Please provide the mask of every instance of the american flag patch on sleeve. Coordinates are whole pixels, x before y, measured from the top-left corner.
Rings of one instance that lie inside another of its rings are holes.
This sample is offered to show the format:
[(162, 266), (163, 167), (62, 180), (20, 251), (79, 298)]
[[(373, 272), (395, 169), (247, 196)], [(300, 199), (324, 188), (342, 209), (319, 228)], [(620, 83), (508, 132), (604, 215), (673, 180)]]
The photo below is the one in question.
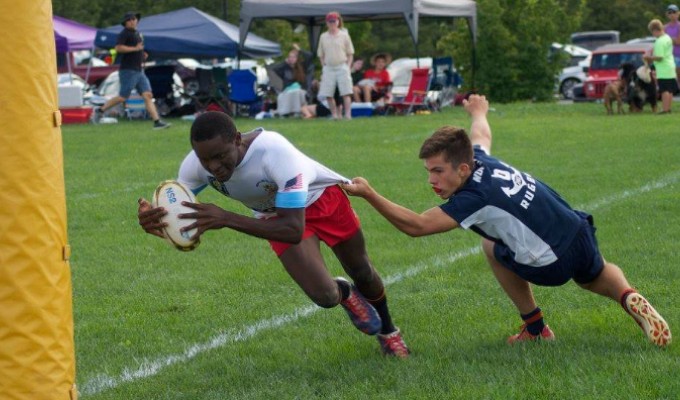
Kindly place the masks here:
[(303, 184), (302, 173), (299, 174), (285, 183), (284, 190), (282, 191), (289, 191), (301, 189), (303, 188)]

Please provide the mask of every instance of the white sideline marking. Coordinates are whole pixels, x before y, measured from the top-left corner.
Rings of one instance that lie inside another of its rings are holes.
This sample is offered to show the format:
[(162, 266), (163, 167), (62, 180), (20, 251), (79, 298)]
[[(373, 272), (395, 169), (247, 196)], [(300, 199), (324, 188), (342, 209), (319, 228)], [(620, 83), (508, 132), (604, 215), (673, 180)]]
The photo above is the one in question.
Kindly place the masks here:
[[(187, 362), (198, 355), (207, 351), (250, 339), (261, 332), (274, 329), (316, 313), (320, 308), (314, 305), (309, 305), (295, 310), (294, 312), (259, 321), (240, 330), (233, 330), (218, 335), (205, 342), (192, 345), (188, 347), (181, 353), (167, 356), (153, 360), (143, 360), (134, 370), (126, 366), (118, 378), (105, 374), (100, 374), (84, 383), (79, 389), (81, 396), (92, 395), (114, 388), (126, 383), (154, 376), (163, 369), (175, 364)], [(446, 256), (436, 256), (427, 262), (422, 262), (410, 267), (405, 271), (382, 278), (386, 286), (414, 276), (430, 268), (445, 266), (464, 258), (482, 252), (478, 245)], [(636, 195), (661, 189), (676, 182), (680, 179), (680, 170), (635, 189), (624, 191), (576, 208), (591, 211)]]

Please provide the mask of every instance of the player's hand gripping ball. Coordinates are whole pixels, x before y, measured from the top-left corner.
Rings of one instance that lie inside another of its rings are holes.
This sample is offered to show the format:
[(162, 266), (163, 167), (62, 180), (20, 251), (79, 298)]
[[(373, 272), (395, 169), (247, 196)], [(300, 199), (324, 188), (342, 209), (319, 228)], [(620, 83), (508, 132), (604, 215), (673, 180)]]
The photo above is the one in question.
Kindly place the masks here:
[(183, 201), (194, 203), (198, 202), (191, 191), (175, 180), (167, 180), (160, 183), (153, 194), (153, 207), (163, 207), (168, 213), (160, 220), (168, 225), (162, 229), (165, 238), (176, 248), (183, 251), (190, 251), (196, 248), (200, 243), (200, 239), (191, 240), (191, 237), (195, 234), (197, 230), (193, 229), (189, 231), (181, 232), (180, 229), (193, 223), (196, 219), (182, 219), (178, 218), (179, 214), (195, 212), (190, 208), (182, 205)]

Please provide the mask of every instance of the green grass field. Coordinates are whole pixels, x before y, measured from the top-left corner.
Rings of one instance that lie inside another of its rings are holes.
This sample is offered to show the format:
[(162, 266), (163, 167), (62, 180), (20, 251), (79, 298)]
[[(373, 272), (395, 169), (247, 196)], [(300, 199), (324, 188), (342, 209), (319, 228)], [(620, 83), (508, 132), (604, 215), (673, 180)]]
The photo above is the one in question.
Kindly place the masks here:
[[(148, 121), (96, 126), (63, 126), (69, 235), (72, 252), (77, 381), (83, 399), (673, 399), (679, 398), (680, 349), (677, 342), (662, 350), (648, 343), (640, 330), (615, 302), (581, 290), (573, 282), (558, 288), (535, 288), (535, 295), (558, 341), (509, 347), (504, 341), (522, 322), (493, 277), (479, 249), (479, 237), (463, 230), (414, 240), (398, 232), (361, 199), (351, 199), (363, 223), (370, 256), (386, 282), (392, 313), (413, 353), (409, 360), (398, 360), (381, 357), (377, 341), (356, 331), (340, 307), (326, 311), (313, 305), (287, 275), (265, 241), (227, 230), (207, 232), (197, 250), (184, 254), (138, 228), (136, 199), (150, 194), (160, 181), (175, 177), (179, 164), (189, 149), (188, 123), (174, 120), (171, 130), (152, 131)], [(680, 116), (639, 115), (606, 116), (600, 104), (496, 104), (489, 117), (494, 135), (493, 154), (549, 183), (573, 205), (594, 213), (602, 255), (623, 267), (629, 280), (661, 311), (680, 341), (680, 250)], [(261, 125), (282, 133), (307, 154), (346, 176), (364, 175), (384, 195), (419, 212), (438, 204), (417, 154), (421, 141), (442, 124), (470, 125), (461, 107), (430, 115), (364, 118), (350, 121), (236, 120), (242, 132)], [(243, 206), (207, 190), (198, 199), (248, 213)], [(325, 248), (329, 268), (336, 276), (343, 273), (338, 263)]]

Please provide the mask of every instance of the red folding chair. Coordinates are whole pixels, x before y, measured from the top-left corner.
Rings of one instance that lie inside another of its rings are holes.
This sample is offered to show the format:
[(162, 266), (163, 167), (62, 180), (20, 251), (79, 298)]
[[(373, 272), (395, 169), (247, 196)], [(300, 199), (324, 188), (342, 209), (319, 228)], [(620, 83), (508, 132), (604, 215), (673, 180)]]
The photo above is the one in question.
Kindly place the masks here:
[(411, 78), (407, 94), (401, 101), (395, 101), (387, 104), (387, 114), (392, 110), (396, 112), (408, 114), (412, 112), (415, 108), (428, 108), (427, 99), (427, 92), (429, 84), (429, 68), (416, 68), (411, 71)]

